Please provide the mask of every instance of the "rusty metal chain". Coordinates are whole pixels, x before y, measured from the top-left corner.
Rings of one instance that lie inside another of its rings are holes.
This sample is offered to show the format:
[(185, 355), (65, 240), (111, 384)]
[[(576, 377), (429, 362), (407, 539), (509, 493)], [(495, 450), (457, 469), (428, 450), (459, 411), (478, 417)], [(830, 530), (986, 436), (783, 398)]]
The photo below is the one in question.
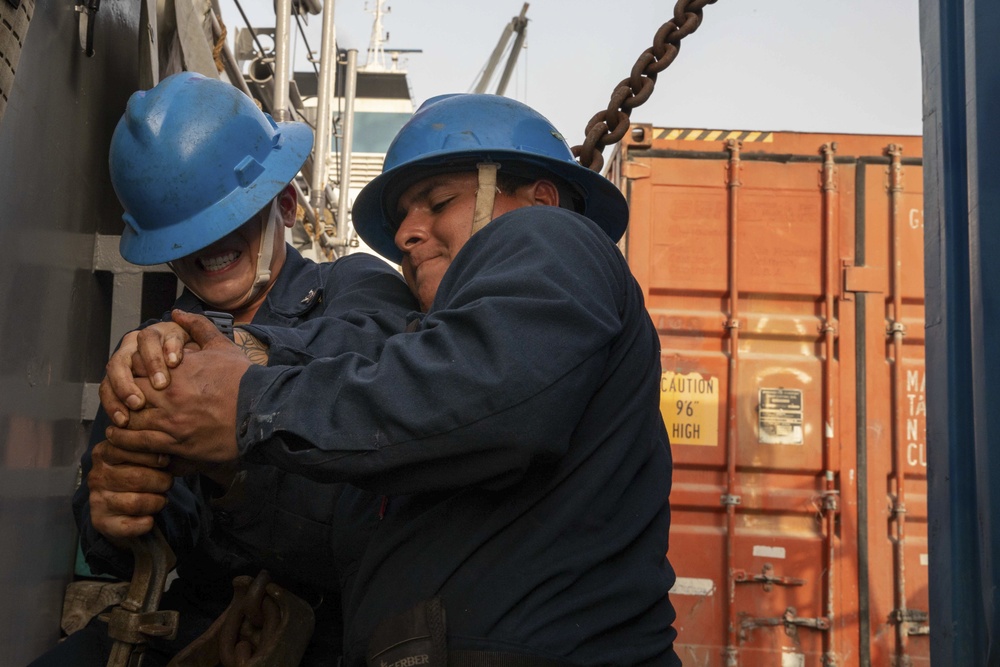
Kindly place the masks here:
[(167, 667), (205, 667), (209, 665), (227, 667), (286, 667), (299, 664), (312, 635), (315, 624), (315, 614), (310, 604), (272, 581), (269, 574), (263, 570), (254, 578), (242, 574), (233, 580), (233, 598), (228, 608), (202, 635), (174, 656)]
[(273, 609), (268, 609), (266, 594), (266, 587), (272, 581), (267, 571), (262, 571), (257, 577), (251, 580), (248, 576), (237, 577), (234, 581), (234, 599), (220, 630), (219, 641), (220, 663), (226, 667), (243, 667), (249, 661), (259, 641), (260, 629), (267, 625), (269, 631), (273, 632), (277, 620)]
[(652, 93), (657, 75), (669, 66), (678, 55), (682, 39), (697, 30), (702, 20), (703, 8), (717, 0), (677, 0), (674, 10), (674, 16), (657, 30), (651, 47), (642, 52), (633, 67), (629, 77), (621, 81), (612, 93), (608, 107), (594, 115), (586, 126), (584, 143), (572, 148), (573, 153), (579, 160), (581, 165), (597, 172), (601, 172), (604, 162), (602, 152), (604, 148), (621, 140), (629, 128), (631, 110), (646, 102)]

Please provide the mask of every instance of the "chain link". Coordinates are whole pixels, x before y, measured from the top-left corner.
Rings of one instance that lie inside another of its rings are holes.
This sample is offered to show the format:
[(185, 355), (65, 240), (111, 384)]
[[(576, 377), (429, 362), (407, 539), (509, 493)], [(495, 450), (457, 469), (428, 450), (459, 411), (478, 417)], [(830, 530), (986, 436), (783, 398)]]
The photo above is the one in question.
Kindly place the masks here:
[(274, 632), (277, 622), (277, 612), (274, 602), (267, 597), (267, 588), (271, 582), (269, 574), (262, 570), (255, 579), (242, 575), (234, 580), (234, 600), (220, 629), (219, 646), (220, 662), (225, 667), (245, 667), (253, 656), (257, 648), (261, 643), (261, 634)]
[(608, 107), (594, 115), (586, 126), (584, 143), (572, 148), (573, 154), (580, 160), (580, 164), (599, 173), (604, 165), (603, 149), (620, 141), (629, 129), (631, 110), (646, 102), (652, 93), (657, 75), (669, 66), (678, 55), (682, 39), (697, 30), (702, 20), (703, 8), (717, 0), (677, 0), (674, 10), (674, 16), (657, 30), (651, 47), (641, 53), (631, 71), (630, 76), (619, 83), (612, 93)]

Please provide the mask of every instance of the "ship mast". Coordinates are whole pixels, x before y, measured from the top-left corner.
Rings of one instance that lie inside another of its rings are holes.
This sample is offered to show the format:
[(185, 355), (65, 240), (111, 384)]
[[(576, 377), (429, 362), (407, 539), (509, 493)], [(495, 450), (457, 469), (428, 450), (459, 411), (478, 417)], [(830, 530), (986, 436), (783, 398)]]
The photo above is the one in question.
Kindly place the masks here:
[(375, 0), (376, 6), (374, 10), (369, 12), (373, 14), (375, 18), (373, 24), (369, 47), (367, 53), (366, 64), (361, 68), (365, 71), (387, 71), (385, 56), (383, 45), (388, 40), (388, 35), (383, 36), (382, 16), (390, 11), (391, 8), (382, 9), (386, 0)]

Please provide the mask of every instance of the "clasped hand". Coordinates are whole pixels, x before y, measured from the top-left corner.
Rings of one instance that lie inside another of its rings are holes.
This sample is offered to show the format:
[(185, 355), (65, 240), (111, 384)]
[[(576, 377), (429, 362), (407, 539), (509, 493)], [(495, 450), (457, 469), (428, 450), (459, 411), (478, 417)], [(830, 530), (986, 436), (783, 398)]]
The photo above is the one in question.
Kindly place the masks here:
[[(170, 455), (196, 462), (227, 463), (237, 459), (236, 434), (236, 406), (240, 380), (251, 363), (235, 344), (221, 334), (207, 318), (178, 311), (172, 313), (174, 328), (167, 323), (156, 332), (140, 332), (130, 346), (136, 347), (130, 363), (120, 359), (108, 363), (109, 373), (100, 389), (102, 403), (115, 425), (109, 427), (105, 435), (111, 443), (126, 450)], [(129, 367), (132, 371), (130, 379), (119, 371)], [(122, 420), (123, 404), (139, 408), (129, 408)], [(116, 378), (112, 376), (112, 368), (119, 372)]]
[(94, 448), (94, 466), (88, 476), (92, 519), (96, 529), (113, 540), (143, 534), (152, 528), (152, 515), (163, 509), (173, 476), (198, 470), (223, 485), (234, 473), (238, 455), (236, 439), (236, 405), (240, 379), (252, 362), (206, 318), (174, 310), (171, 322), (163, 322), (127, 335), (107, 365), (99, 393), (102, 405), (114, 424), (106, 429), (107, 440)]

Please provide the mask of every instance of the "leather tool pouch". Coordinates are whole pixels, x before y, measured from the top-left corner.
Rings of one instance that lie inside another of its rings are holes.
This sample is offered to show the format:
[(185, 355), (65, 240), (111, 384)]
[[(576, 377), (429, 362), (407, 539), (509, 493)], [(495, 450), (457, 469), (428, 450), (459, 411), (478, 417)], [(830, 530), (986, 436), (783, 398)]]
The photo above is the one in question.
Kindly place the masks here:
[(445, 612), (439, 598), (431, 598), (420, 603), (406, 612), (382, 621), (376, 629), (369, 642), (367, 661), (368, 667), (446, 667), (447, 661)]

